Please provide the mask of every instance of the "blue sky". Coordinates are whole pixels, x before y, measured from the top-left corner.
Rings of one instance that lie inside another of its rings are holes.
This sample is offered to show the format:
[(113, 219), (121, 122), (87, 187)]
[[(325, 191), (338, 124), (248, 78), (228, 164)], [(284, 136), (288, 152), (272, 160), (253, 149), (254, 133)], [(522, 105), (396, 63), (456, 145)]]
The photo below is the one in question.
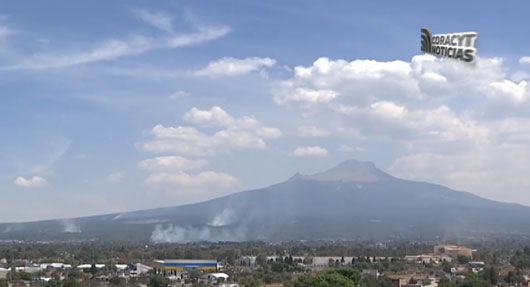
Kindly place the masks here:
[[(530, 76), (530, 27), (527, 1), (494, 2), (474, 1), (419, 2), (407, 1), (288, 1), (48, 1), (44, 2), (8, 1), (0, 6), (0, 91), (3, 103), (0, 107), (0, 191), (2, 206), (0, 222), (77, 216), (183, 204), (282, 181), (297, 172), (308, 173), (319, 171), (351, 158), (373, 161), (382, 169), (400, 177), (435, 182), (497, 200), (530, 204), (528, 171), (530, 167), (530, 87), (526, 87)], [(477, 49), (480, 58), (474, 66), (421, 54), (419, 29), (426, 25), (433, 33), (478, 32)]]

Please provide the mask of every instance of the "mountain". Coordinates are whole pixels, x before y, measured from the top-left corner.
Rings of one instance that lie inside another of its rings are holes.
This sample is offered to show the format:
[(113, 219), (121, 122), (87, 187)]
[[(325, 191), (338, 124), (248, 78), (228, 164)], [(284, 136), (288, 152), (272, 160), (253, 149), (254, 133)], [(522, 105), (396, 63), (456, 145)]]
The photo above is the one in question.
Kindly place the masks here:
[(371, 162), (348, 160), (326, 171), (310, 175), (297, 174), (284, 182), (264, 188), (241, 192), (195, 204), (81, 218), (22, 223), (0, 224), (0, 239), (83, 239), (94, 238), (102, 240), (138, 241), (151, 240), (155, 242), (228, 241), (263, 240), (267, 241), (313, 239), (447, 239), (467, 237), (496, 236), (530, 236), (530, 207), (488, 200), (466, 192), (456, 191), (439, 185), (396, 178), (380, 170)]

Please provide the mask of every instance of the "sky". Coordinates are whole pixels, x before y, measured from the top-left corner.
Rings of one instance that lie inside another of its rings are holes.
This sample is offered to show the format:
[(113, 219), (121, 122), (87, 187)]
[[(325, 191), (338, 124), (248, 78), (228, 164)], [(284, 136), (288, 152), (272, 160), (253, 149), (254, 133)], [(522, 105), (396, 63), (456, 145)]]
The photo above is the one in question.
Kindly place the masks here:
[[(530, 205), (530, 47), (529, 2), (437, 1), (3, 1), (0, 11), (0, 223), (81, 216), (186, 204), (281, 182), (297, 172), (307, 174), (322, 171), (348, 159), (371, 161), (383, 170), (398, 177), (441, 184), (491, 199)], [(434, 33), (478, 32), (476, 44), (478, 59), (473, 65), (420, 52), (420, 27), (427, 27)]]

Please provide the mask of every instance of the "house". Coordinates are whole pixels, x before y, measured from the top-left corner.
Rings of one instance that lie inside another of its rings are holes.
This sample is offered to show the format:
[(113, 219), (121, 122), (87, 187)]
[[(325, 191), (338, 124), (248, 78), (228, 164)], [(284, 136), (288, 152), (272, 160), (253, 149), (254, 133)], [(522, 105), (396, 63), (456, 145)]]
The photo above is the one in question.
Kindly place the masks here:
[(364, 276), (372, 277), (377, 278), (381, 275), (380, 274), (377, 269), (364, 269), (361, 271), (361, 275)]
[(230, 276), (224, 273), (207, 273), (209, 274), (204, 274), (200, 276), (200, 279), (204, 280), (213, 281), (217, 281), (220, 279), (224, 281), (227, 281), (229, 277)]
[(72, 268), (72, 266), (71, 264), (57, 263), (42, 263), (44, 264), (40, 264), (40, 268), (44, 270), (47, 269), (67, 269)]
[(41, 267), (39, 266), (26, 266), (22, 267), (16, 267), (15, 269), (16, 271), (20, 271), (30, 273), (36, 273), (42, 271)]

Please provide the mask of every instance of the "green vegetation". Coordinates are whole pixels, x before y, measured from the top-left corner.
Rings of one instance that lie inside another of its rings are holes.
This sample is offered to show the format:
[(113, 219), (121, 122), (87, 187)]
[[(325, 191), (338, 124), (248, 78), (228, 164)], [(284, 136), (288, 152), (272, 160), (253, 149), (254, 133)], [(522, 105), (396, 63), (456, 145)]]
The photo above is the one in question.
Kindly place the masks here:
[(148, 286), (155, 287), (166, 287), (170, 284), (169, 279), (161, 275), (156, 275), (152, 274), (149, 281)]
[(462, 255), (458, 255), (457, 258), (457, 262), (460, 264), (465, 264), (469, 263), (470, 259), (468, 256)]
[(526, 246), (521, 250), (517, 250), (510, 260), (510, 263), (514, 266), (521, 269), (530, 268), (530, 247)]

